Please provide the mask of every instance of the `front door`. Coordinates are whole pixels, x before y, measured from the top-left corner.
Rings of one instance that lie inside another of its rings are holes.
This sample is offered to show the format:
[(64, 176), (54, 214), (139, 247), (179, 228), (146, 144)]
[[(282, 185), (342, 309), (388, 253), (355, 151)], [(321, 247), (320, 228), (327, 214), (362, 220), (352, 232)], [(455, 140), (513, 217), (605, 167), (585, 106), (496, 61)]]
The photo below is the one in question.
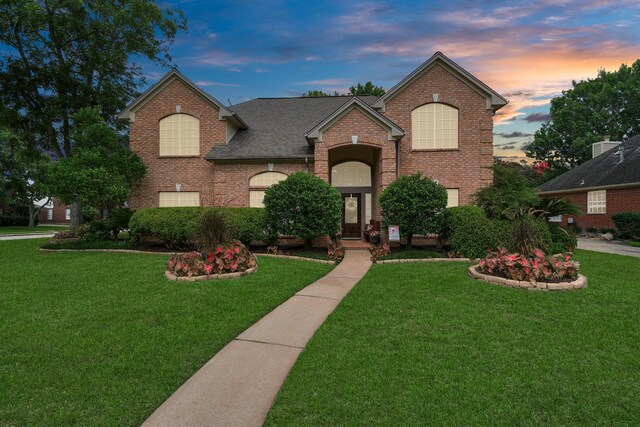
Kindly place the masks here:
[(359, 193), (347, 193), (342, 195), (343, 201), (342, 224), (342, 236), (346, 238), (361, 238), (361, 233), (360, 212), (361, 202)]

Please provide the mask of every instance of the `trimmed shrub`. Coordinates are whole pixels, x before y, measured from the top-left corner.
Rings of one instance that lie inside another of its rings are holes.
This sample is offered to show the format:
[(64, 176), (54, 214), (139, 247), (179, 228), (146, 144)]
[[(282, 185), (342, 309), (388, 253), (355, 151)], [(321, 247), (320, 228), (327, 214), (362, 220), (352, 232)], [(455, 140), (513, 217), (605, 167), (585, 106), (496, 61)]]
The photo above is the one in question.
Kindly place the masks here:
[(265, 222), (272, 235), (277, 234), (297, 237), (305, 240), (305, 247), (309, 248), (314, 237), (325, 235), (334, 236), (340, 229), (342, 202), (340, 193), (320, 178), (305, 172), (297, 172), (266, 190), (264, 199), (265, 213)]
[(228, 238), (235, 238), (243, 243), (249, 244), (253, 240), (260, 240), (264, 239), (263, 224), (264, 211), (259, 208), (241, 208), (187, 207), (177, 208), (149, 208), (138, 210), (133, 214), (129, 223), (130, 236), (137, 241), (148, 239), (161, 239), (168, 248), (186, 250), (195, 248), (197, 227), (205, 211), (215, 211), (221, 213), (229, 230)]
[(612, 216), (612, 218), (617, 228), (618, 236), (623, 239), (631, 239), (640, 240), (640, 212), (628, 212), (624, 213), (619, 213)]
[(468, 258), (484, 258), (488, 252), (501, 246), (500, 234), (498, 231), (498, 224), (489, 220), (484, 212), (481, 208), (474, 206), (463, 206), (461, 207), (453, 207), (447, 209), (446, 221), (442, 232), (444, 237), (448, 242), (452, 252)]
[(414, 234), (423, 234), (436, 233), (440, 230), (445, 219), (445, 212), (447, 201), (447, 193), (444, 187), (429, 178), (418, 173), (408, 176), (401, 176), (387, 186), (380, 196), (379, 201), (384, 225), (398, 225), (401, 233), (405, 235), (408, 248), (412, 246), (412, 238)]
[(129, 224), (130, 220), (134, 213), (134, 210), (127, 208), (115, 208), (109, 212), (109, 216), (106, 220), (111, 236), (111, 240), (117, 241), (119, 233), (129, 228)]
[[(4, 215), (0, 215), (0, 226), (29, 226), (29, 218), (27, 217), (20, 216)], [(38, 225), (39, 220), (36, 216), (35, 224)]]
[(76, 229), (76, 237), (84, 241), (91, 242), (113, 240), (112, 238), (110, 226), (106, 220), (96, 220), (91, 222), (80, 224)]
[(551, 235), (551, 239), (552, 243), (550, 248), (548, 252), (552, 254), (556, 254), (560, 253), (571, 252), (576, 248), (577, 244), (577, 237), (574, 231), (570, 229), (565, 229), (557, 225), (550, 224), (549, 228)]

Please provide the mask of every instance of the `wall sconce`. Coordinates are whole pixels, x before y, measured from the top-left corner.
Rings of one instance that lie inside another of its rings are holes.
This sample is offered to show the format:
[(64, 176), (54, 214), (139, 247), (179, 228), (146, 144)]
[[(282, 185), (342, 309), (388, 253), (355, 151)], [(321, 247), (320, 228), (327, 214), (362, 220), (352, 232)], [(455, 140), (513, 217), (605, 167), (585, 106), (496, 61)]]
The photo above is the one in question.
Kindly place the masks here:
[(273, 171), (274, 169), (274, 163), (268, 163), (268, 171)]
[(181, 111), (181, 105), (176, 105), (176, 113), (180, 113)]
[(351, 135), (352, 143), (353, 144), (357, 144), (358, 142), (358, 135), (353, 135), (352, 137)]
[(181, 184), (176, 183), (175, 188), (176, 188), (176, 192), (180, 192), (181, 190)]
[(437, 93), (433, 93), (433, 102), (439, 102), (439, 94)]

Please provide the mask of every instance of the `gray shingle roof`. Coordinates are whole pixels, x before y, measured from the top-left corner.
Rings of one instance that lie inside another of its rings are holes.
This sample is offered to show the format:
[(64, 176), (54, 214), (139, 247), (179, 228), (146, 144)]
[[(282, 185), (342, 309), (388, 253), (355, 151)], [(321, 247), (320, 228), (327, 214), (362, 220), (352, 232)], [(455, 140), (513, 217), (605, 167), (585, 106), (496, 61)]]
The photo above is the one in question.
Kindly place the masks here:
[(637, 135), (620, 145), (624, 148), (624, 160), (620, 163), (620, 156), (615, 154), (619, 147), (614, 148), (578, 166), (540, 186), (539, 190), (543, 193), (560, 192), (574, 189), (579, 190), (597, 187), (602, 187), (625, 184), (640, 183), (640, 135)]
[[(247, 125), (247, 129), (238, 131), (227, 145), (214, 147), (204, 158), (214, 160), (244, 160), (313, 158), (313, 148), (307, 141), (305, 134), (352, 98), (341, 96), (331, 97), (273, 98), (260, 98), (232, 106), (227, 108), (238, 114)], [(368, 104), (374, 103), (377, 97), (370, 96), (358, 97)]]

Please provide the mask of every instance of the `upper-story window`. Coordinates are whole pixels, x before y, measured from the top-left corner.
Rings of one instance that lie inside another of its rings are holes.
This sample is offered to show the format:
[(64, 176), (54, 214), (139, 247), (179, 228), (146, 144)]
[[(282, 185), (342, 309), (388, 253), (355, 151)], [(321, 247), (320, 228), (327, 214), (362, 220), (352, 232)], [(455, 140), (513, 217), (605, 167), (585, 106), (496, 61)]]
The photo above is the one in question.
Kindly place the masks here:
[(196, 156), (200, 154), (199, 120), (192, 116), (185, 114), (173, 114), (160, 120), (159, 124), (160, 138), (160, 143), (159, 152), (160, 156)]
[(249, 182), (250, 190), (250, 194), (249, 207), (264, 207), (263, 201), (266, 189), (279, 182), (287, 178), (287, 175), (279, 172), (272, 172), (271, 171), (257, 174), (250, 178)]
[(412, 149), (458, 149), (458, 109), (441, 103), (431, 103), (420, 106), (412, 111)]

